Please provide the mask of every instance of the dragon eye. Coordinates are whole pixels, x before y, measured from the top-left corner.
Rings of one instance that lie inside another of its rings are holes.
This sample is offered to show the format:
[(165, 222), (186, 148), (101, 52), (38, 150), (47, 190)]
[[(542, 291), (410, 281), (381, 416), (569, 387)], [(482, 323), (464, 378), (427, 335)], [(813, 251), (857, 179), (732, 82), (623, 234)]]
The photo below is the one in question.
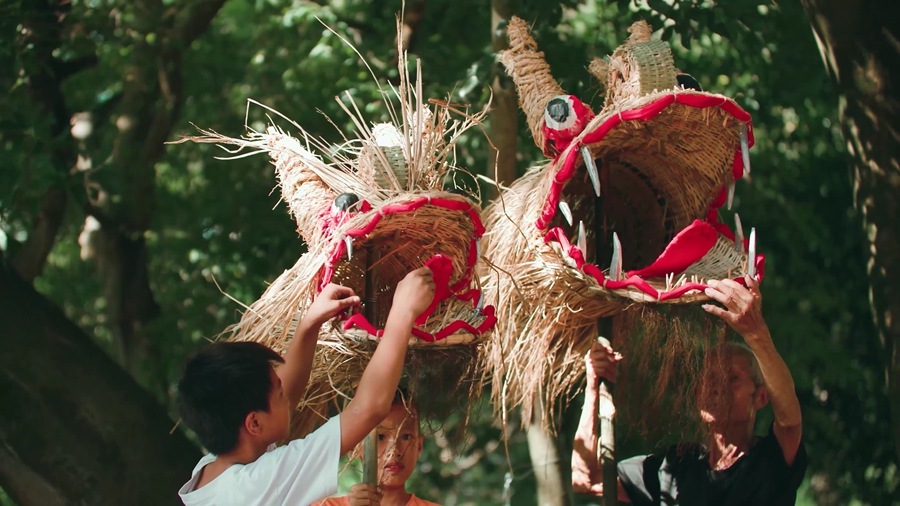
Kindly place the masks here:
[(693, 89), (697, 91), (702, 91), (701, 85), (699, 83), (694, 77), (686, 73), (682, 73), (676, 76), (677, 85), (682, 88), (687, 89)]
[(355, 194), (351, 193), (342, 193), (335, 198), (333, 202), (333, 207), (338, 210), (343, 211), (347, 211), (351, 206), (355, 204), (359, 201), (359, 197)]
[(565, 130), (573, 126), (577, 118), (573, 106), (572, 98), (568, 95), (563, 95), (554, 98), (549, 101), (546, 107), (544, 115), (544, 120), (547, 127), (554, 130)]

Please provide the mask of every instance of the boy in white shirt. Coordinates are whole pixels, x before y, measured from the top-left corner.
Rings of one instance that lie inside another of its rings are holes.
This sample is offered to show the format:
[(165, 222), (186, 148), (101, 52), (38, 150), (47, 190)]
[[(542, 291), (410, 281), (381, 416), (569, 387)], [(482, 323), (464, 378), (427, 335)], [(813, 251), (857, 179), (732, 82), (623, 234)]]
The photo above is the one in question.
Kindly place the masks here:
[(262, 344), (246, 342), (222, 342), (206, 347), (189, 360), (179, 383), (178, 407), (181, 417), (211, 454), (201, 459), (188, 482), (179, 490), (179, 496), (186, 506), (218, 505), (254, 506), (290, 504), (304, 506), (335, 493), (337, 489), (338, 463), (340, 456), (352, 450), (389, 412), (400, 377), (409, 337), (415, 318), (429, 306), (434, 296), (434, 284), (431, 270), (423, 267), (410, 273), (398, 284), (382, 338), (360, 381), (356, 394), (342, 414), (331, 419), (307, 437), (275, 449), (274, 443), (289, 436), (291, 411), (300, 401), (308, 382), (320, 326), (344, 309), (359, 304), (360, 299), (348, 288), (330, 284), (320, 293), (299, 325), (289, 349), (283, 358)]

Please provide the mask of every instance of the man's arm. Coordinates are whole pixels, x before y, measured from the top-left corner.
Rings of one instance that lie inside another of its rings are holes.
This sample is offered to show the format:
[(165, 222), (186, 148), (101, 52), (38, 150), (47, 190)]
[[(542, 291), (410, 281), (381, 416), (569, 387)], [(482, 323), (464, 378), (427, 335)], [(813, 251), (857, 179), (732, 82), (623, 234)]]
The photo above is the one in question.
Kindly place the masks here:
[(802, 419), (799, 401), (796, 396), (794, 383), (789, 370), (775, 347), (767, 326), (762, 316), (761, 306), (762, 300), (757, 281), (749, 276), (745, 276), (746, 288), (731, 280), (710, 281), (706, 294), (725, 305), (726, 309), (711, 305), (703, 305), (705, 310), (722, 318), (741, 336), (756, 356), (764, 379), (775, 417), (773, 430), (784, 455), (787, 465), (793, 465), (798, 451), (802, 434)]
[[(574, 493), (603, 496), (602, 465), (597, 454), (598, 436), (596, 432), (599, 392), (599, 378), (602, 377), (614, 382), (617, 374), (617, 364), (621, 357), (610, 348), (597, 343), (585, 358), (586, 366), (586, 380), (585, 399), (578, 427), (574, 439), (571, 465), (572, 469), (572, 484)], [(625, 503), (631, 502), (620, 480), (617, 480), (618, 501)]]
[(341, 456), (350, 451), (389, 414), (400, 378), (410, 335), (415, 318), (427, 309), (433, 299), (435, 286), (430, 268), (423, 267), (408, 274), (398, 285), (383, 334), (374, 353), (361, 378), (355, 395), (341, 415)]
[(322, 325), (341, 311), (352, 306), (359, 304), (360, 300), (350, 288), (337, 285), (329, 284), (322, 290), (299, 323), (285, 357), (285, 363), (277, 369), (277, 373), (282, 382), (285, 393), (291, 404), (292, 408), (297, 406), (302, 399), (309, 379), (315, 352), (318, 335)]

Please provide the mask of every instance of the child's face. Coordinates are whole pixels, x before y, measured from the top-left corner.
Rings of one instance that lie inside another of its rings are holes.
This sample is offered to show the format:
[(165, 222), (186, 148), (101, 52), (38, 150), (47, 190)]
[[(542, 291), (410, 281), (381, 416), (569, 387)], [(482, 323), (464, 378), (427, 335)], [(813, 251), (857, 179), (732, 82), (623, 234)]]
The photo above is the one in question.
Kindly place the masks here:
[(389, 414), (377, 428), (378, 444), (379, 483), (384, 487), (404, 487), (405, 483), (414, 471), (416, 463), (421, 451), (423, 437), (419, 432), (419, 425), (417, 415), (408, 412), (402, 404), (394, 404)]
[(272, 443), (286, 439), (289, 435), (290, 429), (290, 419), (291, 409), (289, 401), (283, 389), (280, 378), (276, 373), (273, 367), (270, 374), (273, 387), (269, 394), (269, 412), (260, 413), (264, 426), (264, 439)]

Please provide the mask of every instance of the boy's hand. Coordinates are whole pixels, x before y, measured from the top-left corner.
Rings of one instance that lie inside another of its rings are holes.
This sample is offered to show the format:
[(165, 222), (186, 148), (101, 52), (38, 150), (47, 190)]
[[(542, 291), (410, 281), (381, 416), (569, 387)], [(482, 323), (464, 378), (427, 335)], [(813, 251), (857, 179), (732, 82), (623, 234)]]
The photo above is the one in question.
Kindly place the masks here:
[(334, 284), (328, 284), (318, 295), (303, 318), (308, 320), (311, 325), (320, 326), (332, 318), (345, 309), (360, 304), (360, 299), (351, 288), (346, 287)]
[(392, 311), (396, 309), (407, 311), (415, 318), (427, 309), (430, 305), (434, 297), (435, 291), (435, 284), (433, 278), (431, 269), (423, 267), (409, 273), (399, 282), (393, 298)]
[(589, 385), (596, 385), (600, 379), (605, 379), (611, 382), (615, 383), (617, 378), (617, 370), (618, 362), (622, 360), (622, 355), (614, 351), (611, 347), (595, 342), (591, 349), (585, 356), (587, 379)]
[(347, 497), (349, 501), (350, 506), (380, 506), (382, 495), (374, 486), (364, 483), (359, 483), (352, 486)]

